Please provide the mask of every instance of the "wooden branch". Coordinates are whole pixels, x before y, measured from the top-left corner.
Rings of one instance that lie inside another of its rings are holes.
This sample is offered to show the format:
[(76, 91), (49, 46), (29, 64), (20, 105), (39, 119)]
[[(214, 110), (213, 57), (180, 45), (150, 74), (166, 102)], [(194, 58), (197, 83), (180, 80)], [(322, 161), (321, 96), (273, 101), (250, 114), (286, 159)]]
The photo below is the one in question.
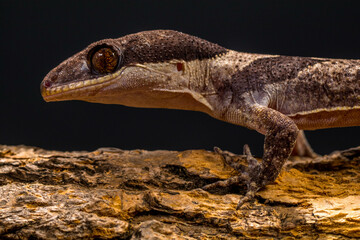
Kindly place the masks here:
[(286, 167), (274, 184), (268, 186), (257, 194), (255, 202), (244, 206), (241, 210), (235, 211), (236, 204), (245, 190), (244, 186), (236, 186), (211, 193), (199, 189), (204, 185), (236, 174), (230, 167), (224, 165), (220, 156), (212, 152), (201, 150), (191, 150), (182, 152), (170, 151), (148, 151), (142, 150), (124, 151), (117, 149), (100, 149), (93, 152), (69, 152), (49, 151), (33, 147), (0, 145), (0, 239), (54, 239), (58, 238), (71, 239), (88, 238), (147, 239), (151, 238), (164, 239), (246, 239), (250, 238), (269, 239), (277, 238), (340, 239), (360, 238), (360, 147), (313, 159), (295, 157), (289, 160)]

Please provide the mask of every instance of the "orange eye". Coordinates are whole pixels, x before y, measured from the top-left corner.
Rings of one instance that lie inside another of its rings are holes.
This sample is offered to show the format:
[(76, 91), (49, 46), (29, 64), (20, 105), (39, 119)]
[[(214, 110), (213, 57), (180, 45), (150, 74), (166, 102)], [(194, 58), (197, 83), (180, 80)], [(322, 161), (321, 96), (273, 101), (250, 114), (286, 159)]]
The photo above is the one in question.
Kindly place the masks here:
[(91, 58), (91, 64), (94, 70), (97, 72), (102, 74), (111, 73), (115, 71), (117, 66), (118, 66), (119, 57), (116, 51), (115, 51), (109, 47), (103, 47), (94, 52)]

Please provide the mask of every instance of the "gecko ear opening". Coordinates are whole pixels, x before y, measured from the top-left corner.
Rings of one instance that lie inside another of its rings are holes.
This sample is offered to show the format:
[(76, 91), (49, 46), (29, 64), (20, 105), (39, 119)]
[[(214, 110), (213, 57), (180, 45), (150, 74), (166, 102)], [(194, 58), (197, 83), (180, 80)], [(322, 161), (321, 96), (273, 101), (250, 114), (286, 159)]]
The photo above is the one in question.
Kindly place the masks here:
[(87, 59), (87, 63), (93, 74), (107, 74), (115, 72), (120, 66), (122, 63), (122, 56), (120, 51), (109, 45), (105, 44), (101, 44), (101, 45), (96, 46), (89, 51)]

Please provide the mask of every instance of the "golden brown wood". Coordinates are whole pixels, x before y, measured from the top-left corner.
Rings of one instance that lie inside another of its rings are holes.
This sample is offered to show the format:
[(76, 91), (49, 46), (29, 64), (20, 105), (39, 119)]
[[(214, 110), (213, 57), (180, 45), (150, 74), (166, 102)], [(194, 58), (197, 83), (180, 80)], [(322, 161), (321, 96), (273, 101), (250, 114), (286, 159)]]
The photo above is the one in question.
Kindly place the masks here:
[[(170, 151), (148, 151), (142, 150), (124, 151), (117, 149), (102, 149), (92, 152), (69, 152), (49, 151), (37, 148), (24, 146), (9, 146), (1, 145), (0, 150), (0, 239), (54, 239), (59, 238), (70, 239), (89, 238), (146, 239), (158, 237), (157, 239), (247, 239), (251, 237), (262, 239), (295, 239), (299, 238), (312, 239), (345, 239), (360, 238), (360, 147), (313, 159), (296, 157), (291, 158), (286, 167), (273, 185), (269, 185), (257, 193), (255, 203), (244, 205), (242, 209), (235, 211), (236, 206), (244, 191), (235, 186), (230, 189), (221, 189), (216, 193), (211, 193), (198, 189), (202, 186), (220, 179), (225, 179), (236, 174), (230, 167), (224, 166), (219, 155), (212, 152), (201, 150), (191, 150), (182, 152)], [(245, 160), (239, 157), (239, 161)]]

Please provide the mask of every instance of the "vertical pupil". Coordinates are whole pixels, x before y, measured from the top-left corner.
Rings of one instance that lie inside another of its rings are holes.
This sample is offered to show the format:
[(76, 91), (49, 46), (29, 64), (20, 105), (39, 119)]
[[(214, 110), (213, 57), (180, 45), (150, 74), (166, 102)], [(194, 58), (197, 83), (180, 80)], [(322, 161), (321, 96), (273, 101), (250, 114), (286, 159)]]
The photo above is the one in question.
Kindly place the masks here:
[(96, 51), (93, 55), (91, 59), (91, 63), (94, 70), (99, 73), (110, 73), (114, 72), (118, 64), (118, 56), (117, 52), (107, 46)]

